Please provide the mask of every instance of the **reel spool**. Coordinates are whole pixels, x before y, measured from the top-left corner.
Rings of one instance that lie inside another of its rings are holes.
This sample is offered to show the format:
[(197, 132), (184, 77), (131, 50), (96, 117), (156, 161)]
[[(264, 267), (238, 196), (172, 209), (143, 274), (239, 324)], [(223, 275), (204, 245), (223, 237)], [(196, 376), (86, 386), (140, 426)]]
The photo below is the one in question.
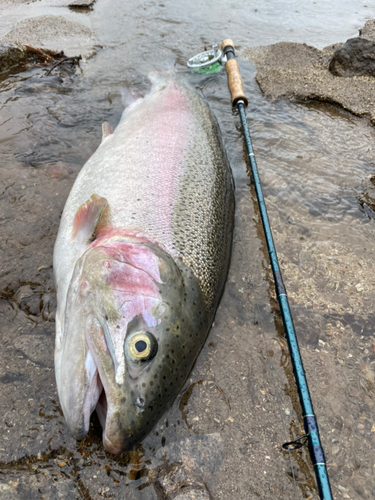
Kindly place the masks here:
[(222, 52), (217, 45), (213, 45), (211, 50), (206, 51), (198, 54), (194, 56), (188, 60), (187, 65), (190, 68), (196, 73), (203, 74), (216, 73), (220, 71), (222, 66), (221, 66), (225, 61), (222, 59), (225, 57)]

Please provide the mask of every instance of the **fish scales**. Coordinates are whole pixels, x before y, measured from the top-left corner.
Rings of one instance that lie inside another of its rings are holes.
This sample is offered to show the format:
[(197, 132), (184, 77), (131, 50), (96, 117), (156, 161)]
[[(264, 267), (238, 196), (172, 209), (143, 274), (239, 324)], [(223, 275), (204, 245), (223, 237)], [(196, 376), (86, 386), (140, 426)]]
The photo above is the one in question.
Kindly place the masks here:
[(109, 125), (103, 127), (103, 143), (80, 171), (63, 211), (54, 253), (54, 267), (57, 295), (55, 367), (58, 390), (63, 412), (73, 434), (78, 440), (87, 433), (90, 414), (95, 408), (103, 428), (103, 443), (108, 452), (119, 453), (140, 441), (151, 429), (178, 393), (187, 377), (208, 333), (225, 282), (229, 261), (233, 222), (234, 200), (232, 176), (223, 147), (218, 126), (207, 105), (197, 93), (179, 81), (171, 80), (156, 87), (149, 96), (126, 109), (114, 133), (108, 135)]

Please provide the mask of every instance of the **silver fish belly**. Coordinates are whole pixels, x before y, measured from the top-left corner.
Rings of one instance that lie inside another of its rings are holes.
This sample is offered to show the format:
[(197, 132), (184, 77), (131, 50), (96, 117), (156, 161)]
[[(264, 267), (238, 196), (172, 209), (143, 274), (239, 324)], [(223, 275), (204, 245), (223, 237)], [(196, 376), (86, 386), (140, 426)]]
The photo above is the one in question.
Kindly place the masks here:
[(206, 338), (223, 289), (228, 269), (232, 236), (234, 205), (233, 181), (216, 122), (204, 100), (185, 84), (170, 80), (159, 85), (145, 98), (127, 107), (114, 133), (104, 124), (102, 144), (80, 171), (65, 206), (54, 250), (54, 269), (57, 294), (55, 366), (57, 387), (64, 416), (73, 435), (80, 440), (88, 431), (91, 413), (96, 410), (103, 429), (103, 443), (108, 452), (119, 453), (132, 447), (145, 437), (179, 393)]

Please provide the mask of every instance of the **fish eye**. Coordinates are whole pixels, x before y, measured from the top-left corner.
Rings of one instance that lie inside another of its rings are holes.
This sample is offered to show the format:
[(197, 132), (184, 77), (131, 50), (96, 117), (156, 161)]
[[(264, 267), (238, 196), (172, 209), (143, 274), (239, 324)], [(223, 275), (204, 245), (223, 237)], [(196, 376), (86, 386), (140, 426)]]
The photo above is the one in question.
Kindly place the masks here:
[(158, 348), (158, 344), (156, 338), (150, 332), (146, 332), (142, 331), (131, 334), (125, 341), (125, 353), (132, 361), (137, 362), (142, 362), (147, 361), (151, 359), (156, 355)]

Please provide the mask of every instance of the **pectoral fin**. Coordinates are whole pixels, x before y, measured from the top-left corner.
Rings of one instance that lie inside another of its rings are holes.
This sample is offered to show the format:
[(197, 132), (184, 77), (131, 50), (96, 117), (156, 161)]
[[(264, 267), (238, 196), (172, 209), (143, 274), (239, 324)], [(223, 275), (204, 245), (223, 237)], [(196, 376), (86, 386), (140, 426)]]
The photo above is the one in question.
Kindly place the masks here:
[(90, 199), (79, 207), (76, 213), (73, 224), (72, 239), (77, 239), (82, 242), (89, 242), (94, 240), (102, 227), (109, 225), (109, 219), (110, 215), (108, 203), (106, 199), (95, 194), (93, 194)]

